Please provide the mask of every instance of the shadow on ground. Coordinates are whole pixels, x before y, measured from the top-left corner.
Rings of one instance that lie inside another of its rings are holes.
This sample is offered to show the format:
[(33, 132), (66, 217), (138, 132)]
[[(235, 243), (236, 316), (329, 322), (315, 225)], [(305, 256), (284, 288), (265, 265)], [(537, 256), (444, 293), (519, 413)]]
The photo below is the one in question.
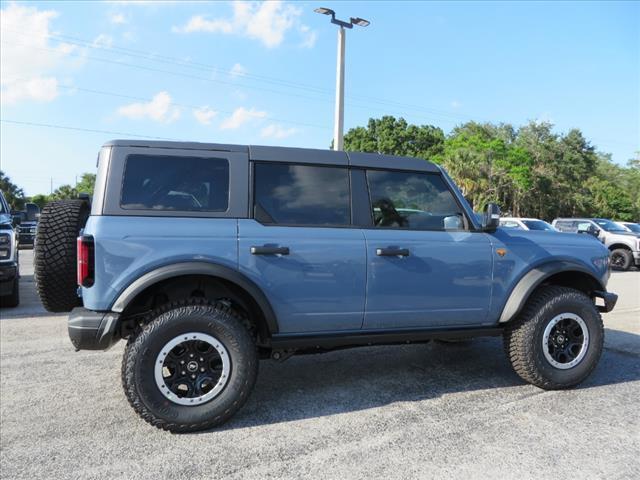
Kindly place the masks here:
[[(339, 351), (326, 354), (293, 357), (284, 363), (261, 361), (258, 380), (254, 391), (246, 406), (222, 429), (235, 429), (319, 417), (376, 408), (399, 402), (415, 402), (461, 392), (476, 392), (481, 395), (497, 388), (524, 387), (517, 397), (545, 394), (545, 391), (525, 384), (513, 371), (503, 351), (500, 338), (479, 339), (459, 345), (445, 345), (432, 342), (426, 345), (371, 347)], [(587, 389), (640, 380), (640, 351), (620, 351), (605, 347), (600, 363), (594, 372), (577, 390)], [(616, 335), (635, 337), (626, 341), (640, 343), (639, 336), (627, 332), (615, 331)]]

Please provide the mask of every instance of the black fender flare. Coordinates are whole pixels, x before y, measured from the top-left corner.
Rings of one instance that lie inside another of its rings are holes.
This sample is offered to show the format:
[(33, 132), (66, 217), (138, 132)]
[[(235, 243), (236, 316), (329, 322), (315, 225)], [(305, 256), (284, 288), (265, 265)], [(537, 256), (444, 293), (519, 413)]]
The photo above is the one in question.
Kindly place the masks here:
[(249, 293), (262, 311), (270, 334), (277, 334), (279, 330), (276, 316), (272, 307), (266, 296), (254, 282), (238, 271), (222, 265), (206, 262), (190, 261), (171, 264), (157, 268), (144, 274), (131, 283), (117, 298), (111, 307), (111, 311), (121, 313), (136, 296), (147, 288), (161, 281), (184, 275), (203, 275), (220, 278), (235, 284)]
[(595, 290), (607, 291), (605, 287), (599, 279), (586, 267), (577, 263), (565, 260), (561, 260), (543, 264), (532, 268), (520, 279), (510, 293), (499, 318), (499, 323), (505, 323), (511, 320), (519, 313), (534, 290), (548, 278), (556, 274), (566, 272), (575, 272), (588, 275), (598, 286)]

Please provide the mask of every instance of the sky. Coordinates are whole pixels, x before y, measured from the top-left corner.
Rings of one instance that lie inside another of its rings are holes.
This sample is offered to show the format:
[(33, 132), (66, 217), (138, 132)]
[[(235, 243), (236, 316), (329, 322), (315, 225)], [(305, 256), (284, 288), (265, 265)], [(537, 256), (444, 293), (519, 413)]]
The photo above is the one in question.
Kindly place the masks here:
[(436, 125), (446, 132), (468, 120), (511, 123), (517, 127), (531, 120), (552, 122), (558, 134), (578, 127), (598, 150), (609, 153), (622, 166), (640, 150), (640, 2), (417, 2), (311, 2), (1, 2), (0, 168), (29, 195), (47, 193), (63, 184), (73, 184), (82, 172), (94, 172), (100, 145), (113, 138), (151, 138), (210, 142), (328, 148), (332, 137), (335, 83), (337, 27), (313, 10), (320, 6), (335, 9), (338, 18), (361, 17), (371, 21), (367, 28), (355, 27), (346, 34), (345, 129), (365, 125), (370, 117), (403, 116), (409, 123)]

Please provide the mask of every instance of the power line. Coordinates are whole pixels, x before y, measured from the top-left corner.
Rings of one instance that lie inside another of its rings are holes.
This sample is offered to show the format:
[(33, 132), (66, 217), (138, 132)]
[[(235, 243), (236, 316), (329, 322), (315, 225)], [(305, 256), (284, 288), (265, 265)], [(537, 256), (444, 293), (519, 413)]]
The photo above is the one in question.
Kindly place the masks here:
[(17, 125), (42, 127), (49, 128), (96, 133), (115, 135), (120, 135), (128, 137), (173, 141), (184, 141), (183, 139), (179, 139), (163, 137), (151, 136), (137, 134), (125, 132), (104, 130), (62, 125), (45, 123), (20, 121), (1, 118), (0, 122)]
[[(92, 41), (62, 34), (47, 34), (48, 38), (94, 49), (98, 49), (106, 52), (115, 51), (130, 56), (190, 68), (215, 72), (229, 75), (230, 71), (214, 65), (165, 55), (112, 45), (108, 47), (96, 44)], [(322, 87), (275, 77), (244, 72), (238, 76), (245, 79), (253, 79), (272, 84), (297, 88), (325, 95), (333, 96), (333, 90)], [(456, 117), (469, 119), (472, 117), (434, 108), (399, 102), (374, 96), (352, 95), (347, 95), (347, 98), (365, 100), (387, 105), (425, 111), (429, 113), (441, 114)], [(18, 34), (25, 35), (22, 31), (13, 30)]]
[[(252, 85), (243, 85), (233, 81), (228, 81), (195, 75), (125, 62), (69, 52), (67, 55), (84, 58), (89, 60), (112, 64), (183, 77), (232, 86), (264, 91), (280, 95), (299, 98), (326, 103), (333, 103), (333, 98), (319, 98)], [(414, 117), (432, 121), (434, 116), (453, 121), (462, 119), (469, 120), (474, 117), (447, 112), (431, 108), (401, 103), (374, 97), (348, 95), (347, 98), (356, 98), (363, 101), (368, 101), (367, 106), (351, 102), (346, 102), (349, 106), (370, 111), (375, 110), (387, 113), (393, 113), (397, 115), (407, 115), (406, 111), (401, 112), (372, 107), (371, 102), (383, 106), (389, 106), (428, 113), (433, 117), (426, 117), (413, 114)], [(134, 50), (117, 47), (105, 48), (83, 40), (79, 46), (102, 50), (106, 52), (118, 50), (122, 50), (123, 54), (158, 62), (167, 63), (184, 67), (203, 69), (205, 65), (207, 71), (212, 70), (228, 74), (228, 71), (215, 66), (181, 61), (172, 57), (165, 57)], [(247, 78), (254, 77), (258, 80), (289, 87), (306, 89), (317, 95), (331, 95), (330, 90), (323, 93), (319, 87), (313, 87), (268, 77), (249, 74), (241, 75)], [(5, 41), (1, 43), (19, 45), (39, 50), (58, 52), (54, 49), (16, 42)], [(49, 35), (52, 39), (55, 35)], [(74, 44), (73, 41), (66, 42)]]
[[(78, 91), (91, 94), (98, 95), (108, 96), (130, 100), (134, 100), (144, 102), (149, 102), (153, 100), (152, 98), (134, 96), (120, 93), (86, 88), (72, 85), (58, 85), (58, 87), (74, 91)], [(321, 129), (330, 130), (329, 126), (296, 121), (269, 116), (261, 118), (274, 122), (284, 123)], [(168, 102), (169, 105), (192, 109), (198, 109), (203, 108), (203, 105), (196, 105), (174, 102)], [(231, 115), (235, 112), (226, 110), (215, 109), (216, 113), (222, 113)], [(15, 78), (10, 81), (27, 81), (27, 79), (21, 78)]]

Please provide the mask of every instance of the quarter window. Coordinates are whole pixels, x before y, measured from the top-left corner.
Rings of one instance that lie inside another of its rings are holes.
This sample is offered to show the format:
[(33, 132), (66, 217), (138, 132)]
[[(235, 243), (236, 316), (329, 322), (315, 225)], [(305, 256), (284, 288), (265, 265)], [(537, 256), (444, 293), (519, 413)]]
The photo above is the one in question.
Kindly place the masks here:
[(346, 168), (309, 166), (288, 164), (275, 164), (257, 163), (255, 167), (254, 216), (260, 223), (274, 224), (320, 226), (343, 225), (350, 225), (350, 200), (348, 172)]
[(409, 172), (399, 172), (368, 170), (367, 175), (375, 228), (400, 228), (424, 230), (455, 230), (464, 228), (463, 214), (457, 202), (440, 175)]
[(185, 211), (222, 212), (227, 210), (229, 194), (229, 165), (227, 159), (213, 158), (139, 155), (129, 155), (126, 161), (121, 199), (122, 209)]

